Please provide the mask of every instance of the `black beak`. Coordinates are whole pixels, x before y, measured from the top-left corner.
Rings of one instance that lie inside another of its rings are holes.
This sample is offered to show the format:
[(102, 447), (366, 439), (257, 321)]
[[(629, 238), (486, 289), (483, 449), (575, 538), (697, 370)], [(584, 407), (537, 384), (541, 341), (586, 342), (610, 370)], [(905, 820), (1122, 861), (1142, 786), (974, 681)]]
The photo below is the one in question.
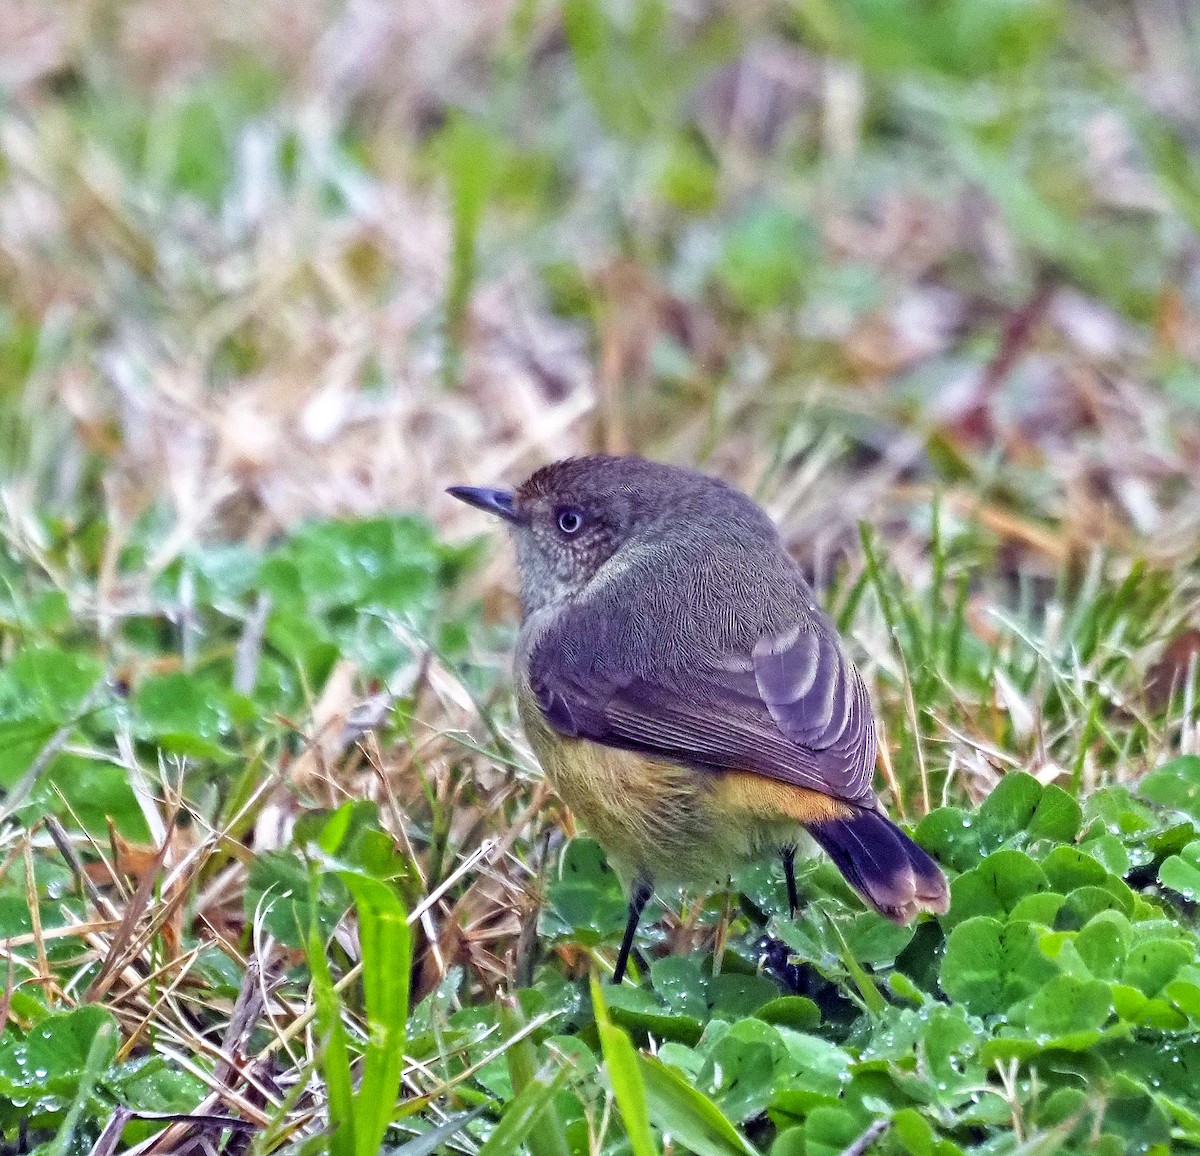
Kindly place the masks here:
[(488, 513), (494, 514), (514, 524), (521, 520), (514, 507), (514, 494), (509, 491), (482, 487), (460, 486), (452, 486), (447, 489), (448, 494)]

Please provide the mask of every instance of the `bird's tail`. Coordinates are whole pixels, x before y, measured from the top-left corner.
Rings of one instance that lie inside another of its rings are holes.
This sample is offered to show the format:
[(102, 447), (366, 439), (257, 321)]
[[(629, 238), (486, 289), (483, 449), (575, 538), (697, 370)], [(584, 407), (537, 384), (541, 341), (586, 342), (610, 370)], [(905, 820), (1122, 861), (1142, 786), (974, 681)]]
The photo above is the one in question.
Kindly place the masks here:
[(870, 906), (897, 923), (909, 923), (922, 909), (943, 914), (949, 907), (949, 893), (944, 875), (934, 860), (902, 831), (878, 811), (855, 810), (851, 816), (806, 824), (806, 829), (831, 858), (850, 884)]

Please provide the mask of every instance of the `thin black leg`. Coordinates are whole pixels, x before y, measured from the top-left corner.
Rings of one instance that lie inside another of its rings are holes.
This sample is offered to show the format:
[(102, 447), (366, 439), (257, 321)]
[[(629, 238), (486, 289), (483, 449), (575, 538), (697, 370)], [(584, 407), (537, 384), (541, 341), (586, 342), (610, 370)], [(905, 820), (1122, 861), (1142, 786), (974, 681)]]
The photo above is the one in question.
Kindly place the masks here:
[(618, 984), (622, 982), (633, 945), (636, 931), (643, 911), (653, 892), (652, 886), (646, 880), (638, 880), (634, 883), (629, 901), (627, 923), (611, 983)]
[(792, 846), (786, 846), (781, 849), (781, 853), (787, 891), (790, 917), (794, 918), (799, 908), (799, 901), (795, 876), (795, 862), (796, 848)]

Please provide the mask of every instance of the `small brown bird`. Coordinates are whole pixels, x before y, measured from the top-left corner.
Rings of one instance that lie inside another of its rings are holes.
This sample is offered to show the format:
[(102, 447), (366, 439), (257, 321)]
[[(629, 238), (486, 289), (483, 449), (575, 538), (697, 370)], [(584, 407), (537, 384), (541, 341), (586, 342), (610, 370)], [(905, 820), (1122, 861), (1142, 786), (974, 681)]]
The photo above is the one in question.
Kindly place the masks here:
[(781, 854), (792, 911), (797, 907), (794, 858), (801, 827), (813, 837), (870, 907), (903, 924), (923, 910), (945, 912), (948, 886), (936, 863), (884, 815), (871, 787), (877, 740), (867, 689), (765, 512), (726, 483), (696, 472), (631, 457), (593, 456), (557, 462), (537, 471), (515, 491), (455, 486), (449, 494), (504, 519), (516, 543), (523, 615), (515, 666), (519, 710), (528, 738), (554, 788), (607, 851), (629, 894), (629, 916), (613, 979), (622, 980), (639, 918), (656, 881), (719, 885), (732, 869), (769, 853)]

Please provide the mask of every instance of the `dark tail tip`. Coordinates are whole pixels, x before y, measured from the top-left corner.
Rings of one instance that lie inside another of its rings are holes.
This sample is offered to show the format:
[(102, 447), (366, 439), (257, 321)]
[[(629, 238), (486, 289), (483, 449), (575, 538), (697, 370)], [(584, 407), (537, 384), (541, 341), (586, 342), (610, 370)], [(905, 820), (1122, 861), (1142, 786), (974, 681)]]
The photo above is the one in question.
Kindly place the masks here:
[(934, 860), (886, 817), (876, 811), (862, 810), (850, 817), (807, 824), (807, 830), (830, 857), (851, 885), (871, 907), (898, 923), (909, 923), (921, 910), (943, 914), (949, 907), (949, 892), (944, 875)]

